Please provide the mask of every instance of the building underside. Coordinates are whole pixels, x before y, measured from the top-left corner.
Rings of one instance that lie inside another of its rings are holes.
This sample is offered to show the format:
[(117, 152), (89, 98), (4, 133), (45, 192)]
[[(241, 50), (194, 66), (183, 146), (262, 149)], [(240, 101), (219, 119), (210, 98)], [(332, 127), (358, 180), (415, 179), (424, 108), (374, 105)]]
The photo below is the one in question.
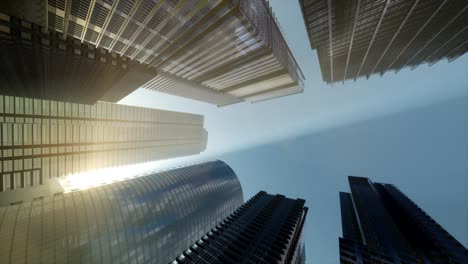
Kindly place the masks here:
[(61, 33), (52, 31), (47, 32), (42, 27), (17, 18), (4, 15), (0, 15), (0, 57), (2, 62), (0, 66), (0, 90), (2, 95), (6, 95), (42, 99), (89, 104), (99, 101), (117, 102), (131, 92), (137, 87), (152, 78), (153, 74), (144, 67), (114, 53), (110, 53), (104, 49), (95, 47), (85, 43), (81, 43), (78, 39), (70, 37), (66, 39), (61, 38)]
[(426, 63), (431, 65), (443, 59), (453, 60), (464, 54), (468, 49), (468, 32), (467, 28), (468, 14), (468, 3), (463, 0), (444, 1), (432, 0), (427, 1), (413, 0), (409, 1), (405, 0), (354, 0), (350, 1), (338, 0), (300, 0), (301, 7), (309, 38), (312, 49), (317, 49), (323, 80), (329, 83), (338, 82), (378, 73), (382, 75), (389, 70), (397, 71), (406, 67), (414, 68), (419, 65)]
[(57, 32), (66, 40), (71, 38), (104, 50), (109, 54), (117, 54), (120, 59), (139, 66), (144, 66), (146, 71), (153, 72), (150, 80), (140, 77), (142, 84), (127, 86), (127, 94), (141, 86), (148, 89), (202, 101), (220, 106), (246, 101), (255, 102), (302, 92), (303, 75), (279, 28), (267, 2), (263, 0), (230, 0), (186, 1), (168, 0), (162, 1), (142, 0), (118, 1), (83, 0), (33, 1), (20, 0), (13, 3), (0, 4), (0, 12), (28, 21)]

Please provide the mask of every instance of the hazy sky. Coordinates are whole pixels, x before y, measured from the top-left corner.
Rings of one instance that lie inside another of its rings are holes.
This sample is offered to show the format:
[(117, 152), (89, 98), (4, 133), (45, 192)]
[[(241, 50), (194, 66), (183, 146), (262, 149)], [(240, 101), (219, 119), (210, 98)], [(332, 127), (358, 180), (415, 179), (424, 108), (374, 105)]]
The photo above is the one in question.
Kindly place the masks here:
[(291, 197), (305, 198), (310, 209), (307, 220), (306, 229), (307, 254), (311, 263), (338, 263), (338, 238), (341, 234), (341, 224), (338, 191), (349, 191), (347, 175), (365, 176), (376, 182), (393, 183), (412, 199), (462, 243), (468, 247), (468, 124), (467, 120), (468, 106), (468, 96), (415, 110), (391, 115), (338, 128), (324, 131), (224, 155), (219, 157), (232, 166), (239, 177), (246, 197), (250, 197), (260, 189), (273, 193), (281, 193)]
[(316, 51), (311, 50), (297, 1), (270, 0), (290, 44), (306, 77), (304, 93), (255, 104), (241, 103), (220, 108), (203, 103), (140, 89), (123, 99), (120, 103), (201, 114), (205, 116), (205, 126), (209, 132), (208, 149), (199, 156), (168, 161), (164, 165), (183, 164), (189, 161), (219, 158), (230, 164), (241, 180), (247, 200), (260, 189), (276, 193), (283, 193), (294, 198), (305, 198), (310, 209), (306, 228), (307, 252), (309, 263), (338, 263), (338, 238), (341, 234), (338, 191), (348, 191), (347, 175), (367, 176), (376, 181), (395, 184), (467, 247), (468, 240), (468, 54), (450, 63), (443, 61), (431, 66), (422, 65), (414, 70), (404, 69), (397, 74), (390, 72), (381, 77), (377, 74), (368, 80), (360, 79), (330, 86), (322, 82)]

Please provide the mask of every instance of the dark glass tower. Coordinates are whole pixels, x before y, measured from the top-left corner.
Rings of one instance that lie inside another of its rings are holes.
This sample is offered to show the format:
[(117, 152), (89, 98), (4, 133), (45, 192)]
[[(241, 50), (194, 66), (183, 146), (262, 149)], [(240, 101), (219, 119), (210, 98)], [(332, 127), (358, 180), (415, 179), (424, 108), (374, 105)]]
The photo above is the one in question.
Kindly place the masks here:
[(233, 170), (222, 161), (215, 161), (135, 178), (85, 190), (42, 197), (37, 197), (31, 201), (27, 200), (0, 208), (0, 263), (159, 263), (167, 263), (179, 252), (190, 246), (192, 242), (204, 234), (242, 204), (243, 196), (239, 181)]
[(262, 190), (216, 226), (171, 263), (175, 264), (182, 263), (238, 264), (247, 263), (272, 264), (278, 263), (291, 264), (301, 263), (303, 251), (300, 241), (301, 234), (308, 209), (304, 207), (305, 201), (301, 199), (293, 200), (280, 195), (270, 195)]
[(468, 250), (413, 202), (392, 184), (373, 183), (367, 178), (349, 176), (351, 193), (340, 193), (343, 236), (339, 241), (340, 245), (340, 263), (349, 264), (375, 263), (377, 261), (384, 263), (417, 263), (440, 264), (461, 264), (468, 263)]
[(353, 79), (378, 73), (383, 74), (388, 71), (393, 70), (397, 71), (405, 67), (413, 68), (424, 63), (432, 64), (444, 59), (453, 60), (463, 55), (468, 49), (468, 31), (466, 25), (468, 18), (468, 2), (464, 0), (428, 0), (422, 1), (416, 0), (299, 0), (312, 49), (317, 49), (323, 80), (329, 83)]
[(114, 52), (110, 52), (102, 48), (91, 45), (71, 36), (64, 38), (63, 34), (27, 21), (0, 13), (0, 58), (2, 62), (0, 66), (0, 82), (1, 94), (5, 95), (87, 104), (93, 104), (98, 101), (117, 102), (154, 77), (155, 72)]

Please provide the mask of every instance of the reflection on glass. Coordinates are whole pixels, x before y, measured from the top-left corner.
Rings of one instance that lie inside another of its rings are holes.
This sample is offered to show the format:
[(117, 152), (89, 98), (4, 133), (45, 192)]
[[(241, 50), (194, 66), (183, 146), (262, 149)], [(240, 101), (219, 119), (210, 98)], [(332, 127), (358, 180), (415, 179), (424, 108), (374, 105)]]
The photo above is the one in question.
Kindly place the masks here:
[(239, 180), (231, 168), (221, 161), (215, 161), (153, 174), (84, 190), (71, 192), (48, 197), (41, 197), (29, 202), (25, 202), (0, 208), (0, 263), (21, 263), (29, 261), (48, 263), (69, 263), (73, 262), (114, 263), (135, 261), (157, 263), (166, 263), (243, 203), (243, 195)]

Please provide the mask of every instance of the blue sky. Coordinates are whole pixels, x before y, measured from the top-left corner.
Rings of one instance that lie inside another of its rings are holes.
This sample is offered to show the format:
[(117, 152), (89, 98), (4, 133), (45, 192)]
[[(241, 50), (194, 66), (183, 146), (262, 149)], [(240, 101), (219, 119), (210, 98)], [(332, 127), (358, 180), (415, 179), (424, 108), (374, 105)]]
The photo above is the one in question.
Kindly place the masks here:
[(220, 108), (203, 103), (146, 90), (138, 89), (119, 103), (201, 114), (205, 116), (205, 126), (209, 132), (208, 149), (201, 155), (164, 162), (164, 166), (184, 164), (188, 162), (219, 158), (231, 165), (241, 180), (246, 199), (261, 190), (307, 199), (310, 211), (306, 228), (307, 252), (309, 263), (338, 263), (338, 237), (341, 233), (338, 192), (348, 190), (346, 176), (351, 175), (367, 176), (376, 181), (395, 184), (466, 246), (468, 246), (468, 149), (468, 54), (450, 63), (442, 61), (432, 66), (423, 65), (413, 70), (405, 69), (396, 74), (392, 72), (386, 74), (330, 86), (322, 82), (316, 51), (311, 50), (297, 1), (270, 0), (271, 4), (301, 67), (306, 77), (304, 93), (255, 104), (241, 103)]

